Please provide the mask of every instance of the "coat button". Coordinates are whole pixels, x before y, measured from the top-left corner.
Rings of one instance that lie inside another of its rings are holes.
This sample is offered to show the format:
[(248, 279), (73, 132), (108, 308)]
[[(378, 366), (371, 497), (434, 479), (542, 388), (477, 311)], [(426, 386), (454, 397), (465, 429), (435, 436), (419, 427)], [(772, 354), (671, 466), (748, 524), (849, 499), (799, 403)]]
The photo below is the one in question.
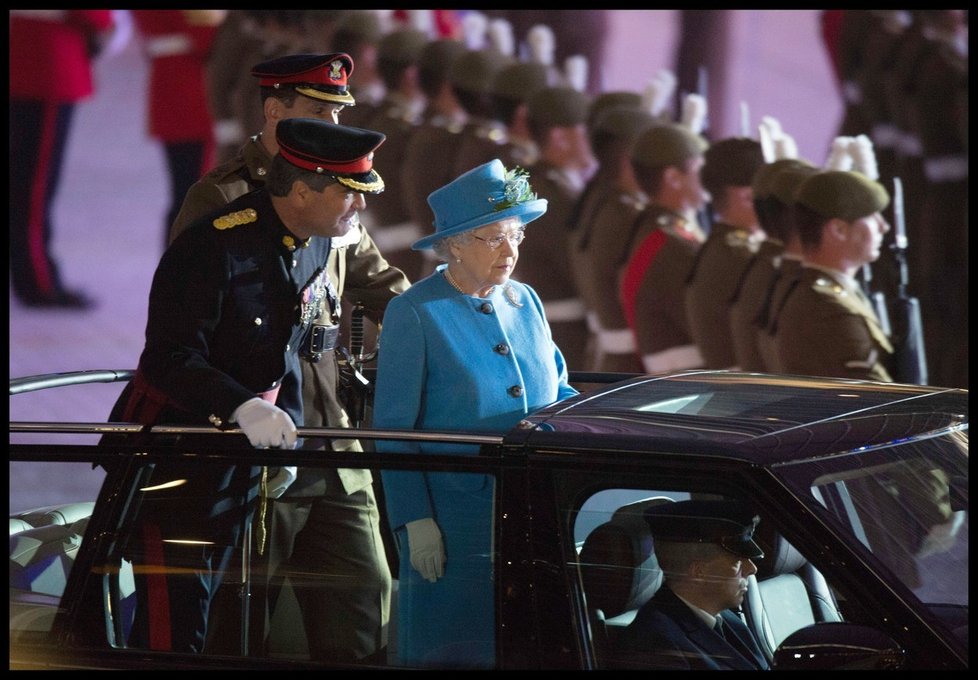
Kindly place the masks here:
[(518, 385), (514, 385), (507, 390), (510, 396), (515, 397), (519, 397), (523, 395), (523, 388)]
[(491, 314), (493, 311), (493, 307), (491, 303), (485, 302), (480, 306), (480, 311), (485, 314)]
[(293, 268), (297, 267), (298, 263), (297, 259), (293, 259), (292, 262), (292, 268)]
[(509, 347), (505, 343), (501, 343), (494, 346), (494, 351), (504, 356), (509, 354)]
[(211, 422), (214, 426), (219, 427), (222, 425), (222, 419), (212, 413), (208, 418), (209, 422)]
[(254, 323), (257, 327), (258, 326), (262, 325), (262, 320), (259, 316), (254, 319)]

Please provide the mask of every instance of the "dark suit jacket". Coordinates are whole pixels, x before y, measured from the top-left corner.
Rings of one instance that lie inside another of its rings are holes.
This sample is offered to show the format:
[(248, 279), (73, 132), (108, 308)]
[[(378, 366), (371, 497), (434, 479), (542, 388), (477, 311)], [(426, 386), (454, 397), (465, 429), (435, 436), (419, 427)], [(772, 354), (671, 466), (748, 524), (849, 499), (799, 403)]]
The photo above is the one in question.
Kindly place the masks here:
[(668, 587), (663, 586), (650, 601), (640, 609), (635, 619), (623, 633), (612, 654), (611, 666), (622, 669), (640, 669), (663, 668), (690, 670), (767, 670), (769, 666), (749, 630), (731, 610), (720, 612), (726, 627), (726, 641), (707, 625), (680, 599)]

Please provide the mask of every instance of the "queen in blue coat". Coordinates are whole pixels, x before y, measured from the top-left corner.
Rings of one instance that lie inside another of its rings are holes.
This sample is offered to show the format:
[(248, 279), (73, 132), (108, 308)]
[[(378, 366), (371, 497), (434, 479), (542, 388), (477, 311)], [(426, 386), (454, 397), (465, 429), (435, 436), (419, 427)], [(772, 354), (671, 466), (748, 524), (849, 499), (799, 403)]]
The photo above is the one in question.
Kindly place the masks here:
[[(565, 360), (552, 338), (540, 299), (533, 289), (512, 279), (526, 224), (546, 213), (547, 201), (533, 194), (525, 170), (506, 170), (498, 158), (467, 172), (427, 197), (435, 216), (435, 233), (413, 243), (413, 250), (432, 249), (446, 263), (390, 302), (383, 321), (378, 359), (373, 424), (381, 428), (507, 433), (528, 413), (577, 393), (569, 384)], [(492, 477), (469, 473), (429, 473), (390, 471), (382, 473), (388, 516), (400, 548), (400, 561), (397, 636), (400, 663), (429, 667), (492, 667), (495, 656), (494, 592), (492, 570)], [(446, 451), (478, 454), (477, 447), (378, 441), (378, 450), (401, 453)]]

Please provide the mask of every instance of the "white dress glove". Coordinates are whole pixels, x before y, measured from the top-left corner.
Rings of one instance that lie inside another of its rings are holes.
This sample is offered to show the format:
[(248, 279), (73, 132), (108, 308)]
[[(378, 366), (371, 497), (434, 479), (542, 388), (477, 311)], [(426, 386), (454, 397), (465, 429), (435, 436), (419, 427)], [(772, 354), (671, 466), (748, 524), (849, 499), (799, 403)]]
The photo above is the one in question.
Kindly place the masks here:
[(406, 523), (411, 564), (426, 580), (433, 583), (444, 575), (444, 566), (446, 559), (442, 534), (436, 522), (430, 517)]
[(268, 498), (276, 499), (283, 495), (284, 493), (296, 479), (297, 475), (297, 467), (293, 466), (280, 467), (277, 473), (272, 477), (267, 480), (267, 492), (266, 494)]
[(254, 397), (240, 405), (231, 415), (231, 421), (238, 423), (252, 445), (257, 448), (275, 447), (280, 448), (293, 448), (297, 440), (297, 430), (289, 415), (284, 411), (276, 406), (258, 397)]

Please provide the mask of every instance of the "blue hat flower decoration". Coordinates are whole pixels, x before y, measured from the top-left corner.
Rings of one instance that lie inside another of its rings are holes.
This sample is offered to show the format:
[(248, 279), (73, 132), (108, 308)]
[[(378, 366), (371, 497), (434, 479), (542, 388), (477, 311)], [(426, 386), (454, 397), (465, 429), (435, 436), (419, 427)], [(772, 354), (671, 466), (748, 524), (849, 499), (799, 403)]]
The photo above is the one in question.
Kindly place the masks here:
[(427, 249), (440, 239), (468, 231), (509, 218), (516, 217), (526, 224), (542, 216), (547, 210), (547, 200), (537, 198), (530, 185), (527, 171), (518, 167), (507, 170), (499, 159), (495, 159), (463, 174), (448, 184), (431, 193), (427, 200), (434, 213), (434, 233), (415, 242), (411, 248), (415, 250)]

